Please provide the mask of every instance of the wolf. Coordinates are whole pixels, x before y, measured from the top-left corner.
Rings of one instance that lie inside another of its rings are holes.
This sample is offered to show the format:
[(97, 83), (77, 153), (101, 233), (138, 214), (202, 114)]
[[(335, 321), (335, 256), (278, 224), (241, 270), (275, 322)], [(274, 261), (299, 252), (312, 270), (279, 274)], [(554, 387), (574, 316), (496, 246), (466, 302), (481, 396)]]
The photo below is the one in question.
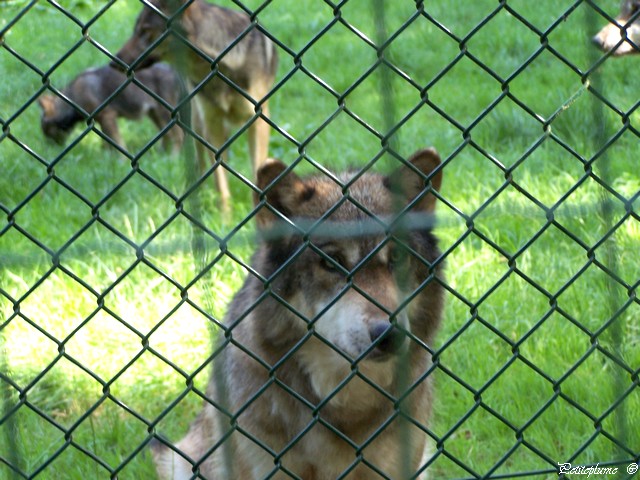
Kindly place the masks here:
[(440, 158), (434, 149), (420, 150), (390, 175), (374, 174), (300, 177), (276, 159), (267, 161), (257, 174), (256, 220), (260, 238), (249, 269), (251, 273), (230, 304), (214, 354), (213, 369), (201, 411), (183, 439), (174, 445), (159, 434), (152, 441), (152, 452), (160, 479), (279, 479), (330, 480), (338, 477), (353, 480), (422, 478), (430, 457), (426, 430), (432, 403), (431, 346), (441, 321), (443, 306), (443, 264), (431, 222), (442, 177)]
[(640, 0), (622, 0), (620, 13), (616, 18), (614, 23), (610, 23), (600, 30), (592, 39), (595, 45), (604, 51), (612, 51), (613, 56), (620, 56), (640, 53)]
[[(143, 85), (169, 105), (166, 106), (134, 83), (130, 83), (109, 101), (107, 105), (94, 116), (104, 133), (124, 149), (125, 145), (117, 124), (117, 118), (140, 119), (147, 114), (159, 129), (165, 128), (171, 119), (171, 109), (177, 105), (179, 86), (177, 73), (166, 64), (159, 63), (151, 67), (137, 72), (134, 77)], [(85, 70), (73, 80), (62, 91), (65, 97), (76, 105), (72, 105), (58, 96), (44, 95), (37, 100), (42, 110), (41, 127), (45, 135), (59, 143), (63, 143), (74, 126), (86, 118), (85, 114), (92, 114), (108, 100), (128, 79), (123, 72), (107, 66)], [(163, 138), (164, 147), (173, 146), (174, 152), (179, 150), (183, 139), (183, 130), (176, 126), (167, 131)]]
[[(123, 68), (123, 63), (141, 69), (163, 58), (183, 68), (189, 84), (198, 86), (194, 113), (200, 117), (193, 122), (200, 135), (218, 151), (224, 147), (220, 161), (226, 162), (226, 141), (230, 138), (230, 125), (250, 123), (248, 129), (249, 151), (253, 166), (253, 174), (267, 158), (270, 128), (266, 120), (269, 115), (268, 94), (275, 79), (278, 57), (275, 47), (245, 13), (210, 4), (202, 0), (145, 0), (143, 8), (137, 19), (132, 36), (119, 51), (113, 64)], [(216, 168), (215, 173), (223, 206), (228, 204), (230, 196), (224, 168)], [(205, 167), (205, 151), (201, 142), (197, 142), (201, 172)], [(175, 17), (176, 32), (168, 36), (168, 20)], [(188, 48), (180, 38), (188, 40)]]

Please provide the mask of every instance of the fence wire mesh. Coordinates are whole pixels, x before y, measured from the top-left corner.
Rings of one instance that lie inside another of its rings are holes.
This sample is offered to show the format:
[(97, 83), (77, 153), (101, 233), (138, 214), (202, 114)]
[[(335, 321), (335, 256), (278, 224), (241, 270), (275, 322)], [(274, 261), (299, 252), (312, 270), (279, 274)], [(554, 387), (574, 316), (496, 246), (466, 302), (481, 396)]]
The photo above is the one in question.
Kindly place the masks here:
[[(591, 45), (591, 37), (612, 21), (621, 36), (616, 46), (636, 49), (637, 5), (620, 19), (618, 1), (572, 0), (393, 1), (220, 1), (220, 5), (245, 13), (250, 21), (226, 42), (218, 59), (209, 57), (200, 43), (194, 46), (179, 19), (191, 3), (162, 18), (167, 29), (130, 63), (116, 56), (131, 36), (143, 2), (78, 0), (37, 2), (12, 0), (0, 3), (0, 125), (0, 205), (4, 218), (0, 231), (0, 478), (157, 478), (148, 447), (156, 441), (174, 450), (204, 402), (220, 410), (232, 429), (268, 452), (272, 468), (263, 478), (329, 478), (312, 471), (300, 473), (287, 459), (317, 424), (343, 439), (353, 456), (334, 478), (419, 478), (425, 471), (433, 479), (635, 477), (640, 457), (640, 267), (640, 177), (637, 166), (639, 106), (633, 56), (616, 57)], [(354, 360), (319, 331), (319, 320), (353, 290), (400, 325), (395, 313), (355, 280), (390, 244), (400, 245), (400, 259), (421, 263), (429, 272), (397, 311), (434, 284), (446, 291), (444, 320), (435, 342), (426, 344), (408, 328), (402, 332), (434, 362), (397, 397), (371, 379), (359, 363), (376, 345)], [(272, 209), (268, 194), (278, 183), (259, 189), (247, 151), (254, 126), (264, 121), (271, 130), (269, 153), (300, 175), (314, 173), (335, 179), (343, 198), (316, 222), (288, 225), (300, 238), (299, 248), (268, 276), (251, 261), (261, 211)], [(429, 174), (422, 196), (437, 195), (437, 220), (400, 212), (394, 229), (351, 192), (368, 171), (390, 172), (406, 164), (412, 152), (433, 145), (441, 155), (442, 188), (434, 192)], [(222, 323), (229, 301), (247, 276), (257, 279), (269, 295), (306, 322), (308, 332), (273, 365), (234, 336), (254, 307)], [(311, 422), (278, 451), (236, 420), (274, 384), (307, 408)], [(342, 290), (315, 316), (299, 310), (273, 286), (286, 269), (297, 268), (310, 250), (346, 279)], [(278, 376), (280, 369), (312, 340), (353, 365), (348, 376), (315, 403)], [(352, 440), (321, 414), (353, 379), (394, 404), (394, 414), (364, 439)], [(269, 372), (269, 381), (245, 404), (228, 409), (206, 392), (210, 370), (233, 347)], [(257, 99), (224, 66), (224, 57), (256, 31), (273, 44), (279, 60), (275, 81)], [(419, 464), (393, 476), (367, 450), (397, 417), (419, 430), (433, 447)], [(213, 81), (220, 81), (250, 102), (253, 110), (223, 137), (203, 135), (201, 127), (212, 107), (195, 103)], [(385, 238), (352, 266), (319, 247), (313, 236), (358, 237), (365, 227)], [(413, 417), (402, 405), (419, 384), (435, 381), (429, 424)], [(155, 80), (144, 80), (139, 69), (168, 42), (170, 63), (182, 74), (175, 84), (163, 69)], [(441, 255), (427, 260), (410, 244), (411, 231), (433, 227), (439, 239)], [(353, 231), (331, 218), (345, 204), (355, 205), (370, 221)], [(225, 209), (215, 179), (223, 169), (229, 178), (229, 205)], [(192, 58), (207, 59), (207, 70), (185, 82)], [(200, 459), (194, 460), (192, 478), (205, 478)], [(105, 93), (103, 86), (115, 71), (119, 76)], [(82, 72), (88, 72), (84, 84), (70, 83)], [(203, 150), (210, 158), (203, 167), (196, 159)], [(335, 174), (349, 169), (354, 173), (347, 181)], [(205, 25), (210, 42), (220, 33)]]

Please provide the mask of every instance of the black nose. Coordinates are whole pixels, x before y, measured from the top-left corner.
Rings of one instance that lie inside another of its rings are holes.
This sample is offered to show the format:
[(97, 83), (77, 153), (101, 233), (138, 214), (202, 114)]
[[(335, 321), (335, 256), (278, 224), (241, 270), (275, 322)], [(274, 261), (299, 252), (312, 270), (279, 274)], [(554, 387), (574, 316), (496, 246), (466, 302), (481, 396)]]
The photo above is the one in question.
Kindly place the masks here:
[(378, 323), (371, 327), (370, 331), (370, 335), (372, 342), (376, 342), (378, 351), (388, 354), (393, 354), (398, 352), (402, 347), (405, 341), (406, 336), (403, 332), (396, 328), (392, 324), (386, 323)]

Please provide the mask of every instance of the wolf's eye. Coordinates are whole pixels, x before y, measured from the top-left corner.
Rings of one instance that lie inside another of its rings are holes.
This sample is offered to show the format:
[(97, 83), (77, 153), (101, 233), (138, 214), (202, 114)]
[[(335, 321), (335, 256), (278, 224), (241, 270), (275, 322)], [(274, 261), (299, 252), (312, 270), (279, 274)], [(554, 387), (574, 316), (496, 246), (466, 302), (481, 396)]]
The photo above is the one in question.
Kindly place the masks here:
[(338, 253), (326, 253), (325, 251), (325, 255), (321, 257), (321, 265), (325, 270), (333, 272), (342, 273), (341, 267), (346, 270), (348, 270), (346, 266), (344, 258)]

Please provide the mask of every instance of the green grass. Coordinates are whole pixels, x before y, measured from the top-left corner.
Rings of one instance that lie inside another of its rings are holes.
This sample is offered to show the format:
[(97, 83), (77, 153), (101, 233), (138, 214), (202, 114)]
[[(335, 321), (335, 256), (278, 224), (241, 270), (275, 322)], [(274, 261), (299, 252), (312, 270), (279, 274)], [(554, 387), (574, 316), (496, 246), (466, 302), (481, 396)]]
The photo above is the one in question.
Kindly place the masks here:
[[(636, 255), (640, 248), (638, 151), (637, 58), (608, 59), (597, 70), (602, 95), (628, 118), (629, 127), (600, 155), (605, 139), (597, 133), (603, 124), (607, 140), (623, 127), (621, 116), (605, 105), (599, 118), (597, 98), (585, 89), (579, 74), (541, 45), (540, 37), (503, 10), (465, 42), (469, 54), (495, 72), (500, 82), (459, 50), (461, 45), (423, 17), (405, 25), (415, 14), (414, 2), (387, 2), (387, 31), (403, 30), (387, 50), (388, 58), (425, 91), (429, 105), (421, 105), (421, 91), (395, 75), (391, 81), (395, 120), (401, 124), (393, 143), (404, 155), (433, 144), (446, 162), (438, 232), (447, 263), (448, 307), (438, 345), (437, 392), (431, 429), (443, 453), (432, 462), (433, 479), (468, 478), (550, 470), (556, 462), (607, 463), (640, 453), (640, 390), (636, 376), (640, 365), (640, 305), (636, 299), (640, 274)], [(2, 374), (3, 413), (0, 428), (0, 457), (16, 464), (24, 475), (45, 479), (108, 478), (110, 470), (120, 469), (119, 478), (153, 478), (151, 461), (143, 448), (150, 423), (173, 440), (183, 434), (202, 400), (187, 388), (185, 377), (195, 373), (194, 384), (202, 389), (207, 381), (211, 331), (247, 272), (232, 257), (248, 263), (253, 247), (253, 221), (234, 230), (251, 210), (251, 189), (239, 179), (232, 180), (234, 206), (230, 219), (221, 216), (210, 180), (198, 189), (204, 209), (185, 202), (186, 212), (202, 216), (206, 259), (192, 253), (193, 225), (186, 215), (176, 215), (176, 202), (189, 188), (183, 159), (167, 155), (154, 146), (141, 159), (134, 173), (128, 158), (106, 148), (90, 130), (68, 153), (45, 141), (39, 127), (38, 95), (43, 91), (43, 72), (60, 89), (81, 70), (107, 62), (74, 22), (48, 4), (37, 3), (10, 29), (0, 50), (0, 117), (9, 130), (0, 140), (0, 201), (5, 219), (0, 228), (0, 345)], [(273, 2), (260, 13), (260, 22), (292, 52), (303, 52), (298, 60), (322, 85), (303, 72), (282, 48), (278, 80), (291, 76), (272, 94), (272, 117), (281, 131), (272, 134), (271, 155), (290, 163), (300, 160), (300, 172), (315, 171), (314, 162), (332, 170), (366, 164), (380, 151), (380, 140), (352, 116), (380, 131), (386, 124), (379, 71), (360, 80), (376, 59), (376, 53), (340, 22), (318, 36), (335, 19), (332, 8), (321, 2)], [(547, 35), (550, 47), (584, 72), (599, 58), (587, 41), (604, 21), (585, 22), (589, 7), (581, 5)], [(458, 37), (465, 38), (499, 3), (484, 0), (473, 2), (425, 2), (429, 14)], [(138, 8), (136, 2), (117, 2), (88, 29), (91, 39), (115, 53), (129, 34)], [(567, 0), (511, 1), (508, 5), (544, 32), (575, 2)], [(343, 19), (371, 40), (376, 36), (373, 10), (369, 2), (350, 0), (341, 10)], [(121, 123), (130, 151), (140, 152), (156, 134), (150, 121)], [(244, 135), (230, 147), (231, 166), (250, 179)], [(87, 0), (59, 2), (86, 23), (103, 4)], [(26, 1), (0, 3), (0, 30), (21, 13)], [(214, 261), (221, 251), (217, 239), (228, 235), (227, 252), (201, 276), (199, 264)], [(0, 461), (0, 480), (16, 476)], [(606, 0), (601, 6), (614, 15), (618, 1)], [(551, 472), (517, 478), (558, 478)], [(392, 168), (387, 155), (375, 168)], [(25, 58), (39, 73), (11, 54), (10, 50)], [(352, 115), (338, 109), (338, 97)], [(530, 110), (502, 94), (508, 92)], [(254, 9), (260, 0), (244, 3)], [(634, 385), (628, 370), (636, 371)]]

